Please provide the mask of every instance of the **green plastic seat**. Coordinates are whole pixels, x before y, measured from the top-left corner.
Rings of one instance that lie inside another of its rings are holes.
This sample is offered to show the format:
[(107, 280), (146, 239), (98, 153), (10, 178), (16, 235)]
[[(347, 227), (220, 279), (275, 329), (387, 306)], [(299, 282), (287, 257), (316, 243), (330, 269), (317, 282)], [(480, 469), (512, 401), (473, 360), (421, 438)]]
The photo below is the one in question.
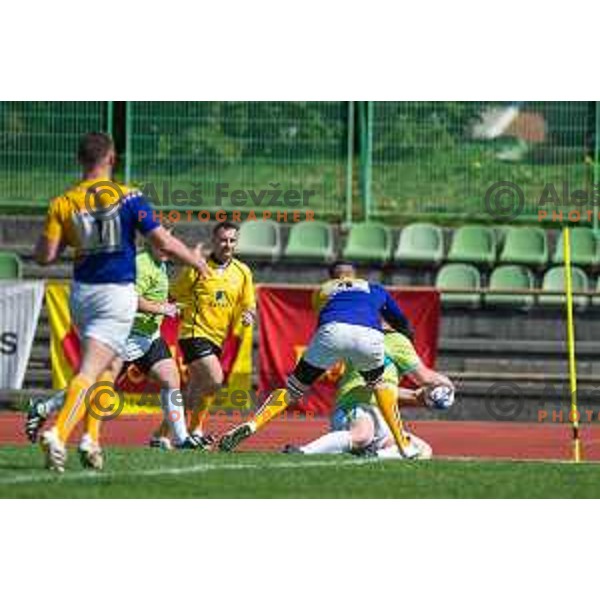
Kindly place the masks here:
[(22, 264), (20, 259), (17, 254), (10, 252), (0, 252), (0, 279), (20, 279), (22, 276)]
[(409, 264), (418, 265), (418, 264), (437, 265), (442, 261), (444, 253), (443, 236), (442, 231), (438, 226), (424, 223), (416, 223), (406, 226), (401, 232), (395, 256), (395, 261), (405, 264)]
[(392, 242), (390, 230), (385, 226), (375, 223), (361, 223), (352, 225), (342, 254), (343, 258), (349, 260), (363, 262), (386, 262), (390, 259), (392, 250)]
[[(575, 296), (575, 292), (580, 291), (587, 292), (589, 289), (589, 282), (586, 273), (578, 267), (571, 267), (572, 279), (572, 285), (574, 294), (573, 299), (574, 306), (578, 308), (585, 308), (588, 304), (588, 296)], [(565, 268), (560, 266), (549, 269), (544, 276), (542, 287), (543, 290), (561, 291), (565, 289)], [(540, 294), (538, 301), (541, 306), (552, 307), (560, 307), (565, 305), (566, 301), (566, 296), (562, 295), (548, 295)]]
[(527, 227), (519, 228), (515, 227), (508, 230), (506, 234), (504, 246), (500, 258), (501, 263), (517, 264), (535, 267), (544, 267), (548, 262), (548, 247), (545, 232), (541, 228)]
[(495, 268), (490, 277), (489, 286), (489, 291), (484, 298), (485, 304), (489, 306), (527, 309), (534, 305), (535, 299), (534, 295), (525, 293), (517, 294), (503, 294), (498, 292), (506, 290), (534, 290), (534, 276), (528, 268), (518, 265), (504, 265)]
[[(579, 227), (570, 230), (571, 259), (571, 263), (575, 265), (586, 267), (596, 266), (600, 265), (600, 256), (599, 249), (594, 232), (587, 228)], [(559, 236), (553, 258), (553, 263), (563, 263), (563, 242), (564, 244), (563, 231)]]
[(470, 225), (461, 227), (455, 231), (447, 259), (447, 261), (468, 263), (480, 265), (492, 266), (496, 259), (496, 236), (494, 230), (488, 227), (473, 225)]
[(264, 258), (277, 259), (281, 253), (281, 243), (279, 226), (271, 221), (245, 221), (240, 228), (239, 241), (238, 240), (237, 252), (242, 256), (248, 256)]
[(296, 259), (309, 259), (318, 260), (324, 262), (331, 262), (335, 256), (334, 247), (333, 234), (330, 226), (326, 223), (311, 221), (306, 221), (294, 225), (291, 229), (285, 253), (285, 258)]
[(479, 271), (474, 265), (462, 264), (457, 263), (444, 265), (438, 272), (436, 278), (435, 287), (443, 291), (452, 289), (461, 290), (460, 292), (452, 293), (442, 293), (441, 298), (443, 304), (447, 306), (460, 306), (474, 308), (480, 307), (480, 296), (479, 292), (468, 292), (469, 289), (478, 290), (481, 286), (481, 276)]

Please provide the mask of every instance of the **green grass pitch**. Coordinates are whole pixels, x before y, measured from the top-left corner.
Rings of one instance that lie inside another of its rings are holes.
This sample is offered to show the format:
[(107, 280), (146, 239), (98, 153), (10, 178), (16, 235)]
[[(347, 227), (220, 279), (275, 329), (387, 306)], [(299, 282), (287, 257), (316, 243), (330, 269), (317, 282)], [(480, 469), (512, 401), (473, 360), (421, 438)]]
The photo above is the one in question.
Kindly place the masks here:
[(165, 452), (149, 449), (109, 448), (105, 471), (97, 473), (82, 470), (75, 451), (70, 453), (67, 471), (62, 476), (42, 470), (42, 455), (37, 447), (2, 447), (0, 451), (0, 497), (7, 498), (454, 498), (568, 498), (600, 496), (600, 465), (532, 462), (468, 461), (435, 460), (430, 462), (379, 461), (346, 457), (313, 457), (260, 453), (202, 454), (191, 452)]

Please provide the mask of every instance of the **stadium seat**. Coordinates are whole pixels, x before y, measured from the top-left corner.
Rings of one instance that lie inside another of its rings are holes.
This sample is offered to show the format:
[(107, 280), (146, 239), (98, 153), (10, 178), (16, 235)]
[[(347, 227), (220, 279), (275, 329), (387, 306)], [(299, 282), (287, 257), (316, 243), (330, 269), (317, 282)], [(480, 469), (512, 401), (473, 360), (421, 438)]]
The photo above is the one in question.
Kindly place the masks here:
[(385, 262), (390, 259), (392, 250), (392, 243), (390, 230), (385, 226), (375, 223), (360, 223), (352, 225), (342, 255), (344, 259), (363, 262)]
[(484, 297), (484, 302), (488, 306), (515, 308), (522, 308), (526, 309), (533, 306), (535, 299), (533, 294), (522, 293), (520, 294), (513, 294), (499, 293), (500, 291), (509, 290), (534, 290), (534, 278), (530, 270), (526, 267), (515, 265), (504, 265), (496, 268), (491, 274), (489, 284), (489, 291)]
[(22, 276), (22, 264), (20, 258), (15, 253), (9, 252), (0, 252), (0, 279), (20, 279)]
[(473, 225), (467, 225), (456, 230), (453, 236), (447, 260), (453, 262), (460, 262), (481, 265), (492, 266), (496, 259), (496, 238), (495, 231), (489, 227)]
[(241, 226), (237, 251), (242, 256), (249, 256), (263, 258), (277, 259), (281, 253), (281, 243), (279, 226), (271, 221), (245, 221)]
[(473, 308), (479, 307), (480, 303), (480, 293), (475, 291), (469, 293), (468, 289), (478, 290), (481, 286), (481, 277), (478, 269), (474, 265), (458, 264), (445, 264), (438, 272), (435, 283), (435, 287), (441, 290), (449, 290), (454, 289), (462, 291), (455, 293), (442, 293), (441, 299), (443, 304), (449, 306), (461, 306)]
[(504, 245), (500, 258), (500, 263), (508, 263), (517, 264), (535, 267), (542, 267), (546, 265), (548, 261), (548, 247), (545, 232), (541, 228), (525, 227), (519, 228), (515, 227), (507, 230)]
[(310, 221), (307, 221), (296, 224), (291, 228), (288, 243), (285, 252), (285, 257), (293, 259), (316, 259), (322, 262), (328, 262), (332, 261), (335, 255), (334, 248), (333, 234), (330, 226), (326, 223)]
[[(600, 266), (600, 255), (595, 233), (590, 229), (582, 227), (570, 229), (571, 259), (572, 264), (584, 267)], [(559, 236), (553, 258), (553, 262), (563, 264), (563, 232)]]
[[(543, 290), (554, 291), (564, 290), (565, 284), (565, 268), (560, 266), (549, 269), (544, 276), (542, 287)], [(577, 267), (572, 267), (572, 284), (574, 292), (579, 291), (587, 292), (589, 289), (589, 283), (588, 278), (584, 271)], [(541, 306), (552, 307), (556, 307), (563, 306), (566, 299), (564, 295), (546, 295), (540, 294), (538, 301)], [(574, 295), (573, 300), (575, 307), (580, 308), (585, 308), (588, 304), (588, 297)]]
[(401, 232), (400, 237), (395, 255), (395, 261), (406, 264), (437, 265), (442, 261), (444, 252), (443, 237), (441, 229), (437, 226), (423, 223), (416, 223), (406, 226)]

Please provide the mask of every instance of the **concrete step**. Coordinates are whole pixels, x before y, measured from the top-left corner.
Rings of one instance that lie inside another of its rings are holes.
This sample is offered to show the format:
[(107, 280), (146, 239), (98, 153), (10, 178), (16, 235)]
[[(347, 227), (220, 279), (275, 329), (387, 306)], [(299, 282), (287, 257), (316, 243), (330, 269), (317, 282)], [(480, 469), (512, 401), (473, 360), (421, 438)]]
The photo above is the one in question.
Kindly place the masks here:
[(35, 388), (50, 389), (52, 378), (50, 364), (47, 367), (39, 365), (30, 365), (27, 370), (24, 381), (24, 388)]
[[(529, 357), (534, 355), (553, 356), (565, 356), (567, 349), (565, 340), (549, 340), (511, 339), (476, 337), (457, 338), (451, 337), (441, 337), (438, 349), (439, 353), (445, 355), (477, 355), (484, 354), (497, 356), (502, 355), (520, 356)], [(592, 358), (600, 357), (600, 343), (593, 341), (577, 340), (576, 345), (577, 357), (585, 356)]]

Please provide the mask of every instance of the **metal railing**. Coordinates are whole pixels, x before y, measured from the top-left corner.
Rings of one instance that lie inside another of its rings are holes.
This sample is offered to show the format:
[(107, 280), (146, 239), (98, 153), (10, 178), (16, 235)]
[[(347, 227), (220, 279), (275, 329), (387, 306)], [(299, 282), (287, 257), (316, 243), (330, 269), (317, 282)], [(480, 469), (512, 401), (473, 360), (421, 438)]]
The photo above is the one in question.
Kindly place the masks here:
[[(521, 218), (534, 218), (544, 186), (551, 183), (562, 198), (564, 185), (572, 190), (588, 190), (600, 182), (599, 149), (600, 110), (597, 102), (0, 102), (0, 210), (23, 211), (37, 207), (41, 209), (79, 174), (75, 159), (78, 138), (89, 130), (107, 130), (115, 136), (121, 161), (118, 177), (152, 191), (161, 208), (263, 210), (260, 192), (275, 189), (309, 193), (309, 207), (319, 218), (342, 222), (371, 219), (400, 223), (418, 219), (465, 221), (497, 220), (486, 204), (486, 193), (494, 183), (510, 181), (522, 190), (524, 201)], [(237, 189), (247, 203), (236, 205), (230, 194)], [(218, 185), (227, 185), (227, 195), (219, 194)]]

